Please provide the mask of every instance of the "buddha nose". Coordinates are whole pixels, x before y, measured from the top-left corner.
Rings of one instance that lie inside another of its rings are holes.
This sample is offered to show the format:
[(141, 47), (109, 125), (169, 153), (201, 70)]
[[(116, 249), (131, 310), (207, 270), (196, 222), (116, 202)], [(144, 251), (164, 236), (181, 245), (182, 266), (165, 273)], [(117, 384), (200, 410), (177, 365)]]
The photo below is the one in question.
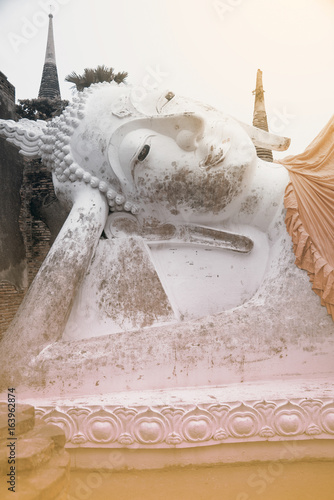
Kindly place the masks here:
[(224, 125), (223, 121), (208, 119), (206, 117), (196, 114), (185, 116), (186, 121), (180, 124), (180, 128), (175, 137), (176, 142), (181, 149), (188, 152), (197, 151), (198, 155), (202, 158), (204, 164), (209, 164), (211, 161), (216, 162), (217, 158), (223, 156), (223, 149), (226, 151), (226, 144), (223, 148), (223, 144), (225, 142), (223, 133)]
[(217, 120), (207, 121), (204, 133), (201, 139), (198, 143), (198, 154), (202, 159), (200, 163), (200, 167), (210, 168), (220, 164), (223, 161), (231, 146), (230, 138), (226, 136), (224, 128), (224, 122)]
[(185, 151), (190, 152), (195, 151), (198, 147), (203, 137), (205, 126), (205, 118), (200, 114), (195, 113), (191, 112), (187, 112), (182, 114), (176, 115), (173, 119), (173, 135), (174, 139), (179, 147)]
[(198, 134), (197, 134), (190, 130), (181, 130), (176, 137), (176, 142), (180, 148), (186, 151), (193, 151), (197, 149), (198, 145)]

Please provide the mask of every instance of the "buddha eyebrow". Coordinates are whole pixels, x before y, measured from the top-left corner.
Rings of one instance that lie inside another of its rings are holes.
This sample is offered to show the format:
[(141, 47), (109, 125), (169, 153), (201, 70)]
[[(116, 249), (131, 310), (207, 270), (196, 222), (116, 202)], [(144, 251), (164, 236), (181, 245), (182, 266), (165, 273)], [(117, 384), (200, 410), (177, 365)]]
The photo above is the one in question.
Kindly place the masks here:
[(168, 92), (165, 96), (165, 98), (169, 101), (175, 97), (175, 94), (174, 93), (170, 91), (171, 92)]

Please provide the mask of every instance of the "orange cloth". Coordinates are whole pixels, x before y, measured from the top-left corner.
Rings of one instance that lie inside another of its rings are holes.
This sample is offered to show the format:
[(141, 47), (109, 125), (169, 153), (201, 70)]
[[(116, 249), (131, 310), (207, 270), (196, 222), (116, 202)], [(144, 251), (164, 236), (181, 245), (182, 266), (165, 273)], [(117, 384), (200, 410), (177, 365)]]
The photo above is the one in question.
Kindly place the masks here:
[(288, 169), (290, 177), (290, 182), (286, 188), (284, 202), (287, 212), (285, 220), (288, 232), (292, 238), (296, 260), (296, 265), (308, 272), (313, 289), (321, 298), (322, 305), (326, 306), (334, 321), (334, 115), (328, 123), (302, 154), (288, 157), (278, 162)]

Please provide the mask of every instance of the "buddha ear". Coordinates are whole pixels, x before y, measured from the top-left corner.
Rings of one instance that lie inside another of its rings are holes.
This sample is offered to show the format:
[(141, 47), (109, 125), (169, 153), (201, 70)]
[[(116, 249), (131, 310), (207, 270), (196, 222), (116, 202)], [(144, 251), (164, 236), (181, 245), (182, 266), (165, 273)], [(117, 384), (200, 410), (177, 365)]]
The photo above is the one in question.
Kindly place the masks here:
[(288, 149), (290, 145), (291, 139), (273, 134), (260, 129), (242, 122), (238, 120), (238, 122), (244, 129), (247, 133), (251, 139), (255, 146), (261, 147), (269, 149), (276, 151), (284, 151)]

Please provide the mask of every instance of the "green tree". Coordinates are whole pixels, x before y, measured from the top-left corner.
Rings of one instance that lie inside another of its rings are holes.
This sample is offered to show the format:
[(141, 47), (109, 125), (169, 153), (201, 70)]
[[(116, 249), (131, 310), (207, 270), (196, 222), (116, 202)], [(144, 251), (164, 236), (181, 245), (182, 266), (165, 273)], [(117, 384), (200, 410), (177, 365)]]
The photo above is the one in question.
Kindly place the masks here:
[(72, 83), (74, 83), (75, 87), (78, 91), (82, 91), (86, 88), (95, 83), (105, 82), (109, 82), (114, 81), (119, 84), (122, 82), (124, 82), (129, 73), (125, 72), (121, 72), (115, 73), (113, 68), (109, 68), (103, 65), (94, 69), (90, 68), (85, 68), (83, 74), (79, 75), (75, 72), (71, 73), (65, 77), (65, 81)]
[(19, 100), (19, 104), (16, 105), (16, 112), (19, 118), (26, 118), (32, 120), (47, 120), (51, 119), (56, 116), (59, 116), (68, 104), (68, 101), (66, 100), (43, 98), (37, 98), (35, 99), (31, 99)]

